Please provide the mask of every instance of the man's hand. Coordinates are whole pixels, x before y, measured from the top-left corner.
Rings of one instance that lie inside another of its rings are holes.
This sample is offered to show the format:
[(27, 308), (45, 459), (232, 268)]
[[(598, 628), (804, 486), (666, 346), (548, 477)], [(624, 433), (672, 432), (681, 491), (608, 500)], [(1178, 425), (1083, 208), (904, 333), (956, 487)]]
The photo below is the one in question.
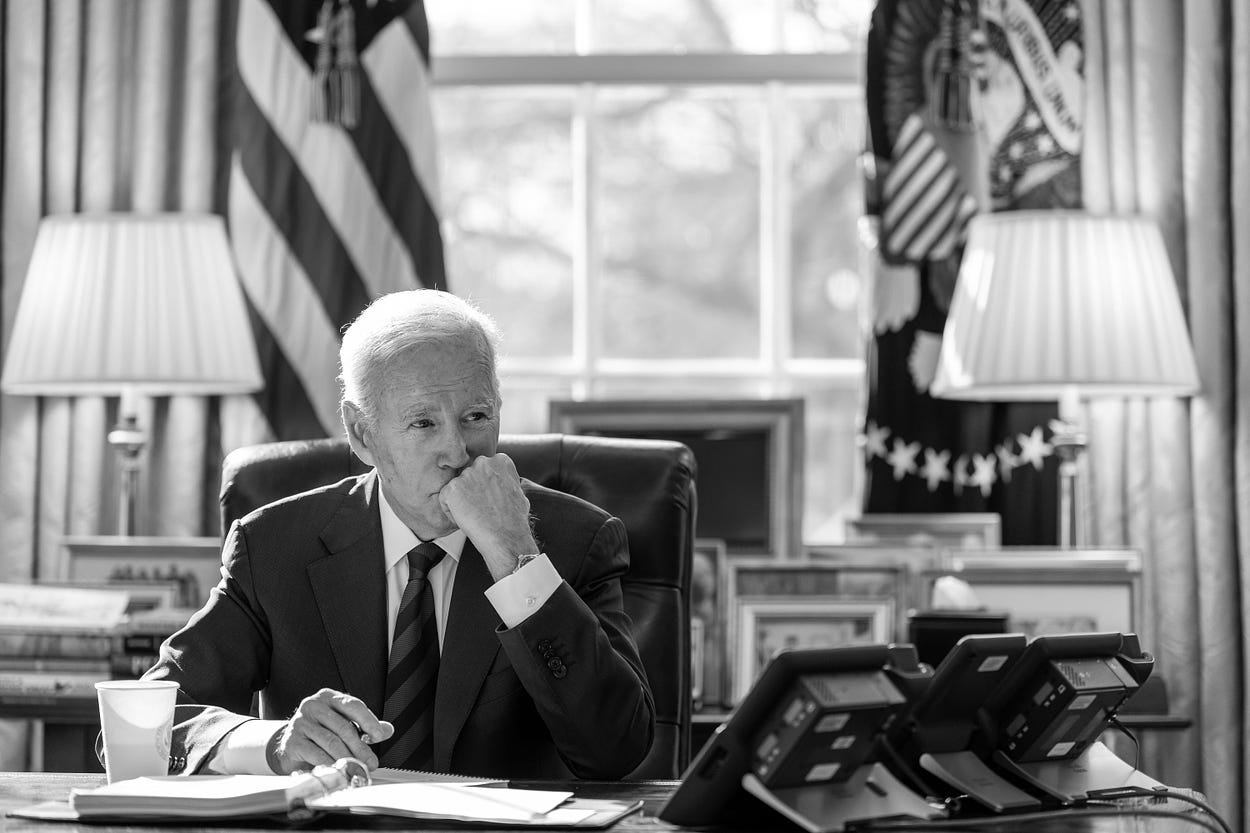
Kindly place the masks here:
[(456, 525), (463, 530), (483, 557), (492, 576), (496, 581), (512, 572), (520, 555), (538, 553), (539, 549), (532, 535), (529, 516), (530, 505), (520, 485), (520, 479), (513, 462), (506, 454), (499, 453), (489, 457), (483, 456), (477, 458), (455, 478), (443, 487), (439, 497), (444, 510)]
[(324, 764), (331, 764), (343, 757), (356, 757), (372, 771), (379, 765), (378, 759), (368, 744), (385, 740), (393, 734), (393, 726), (388, 722), (379, 720), (360, 699), (324, 687), (316, 693), (302, 700), (294, 715), (270, 742), (267, 752), (268, 764), (277, 774), (286, 774)]

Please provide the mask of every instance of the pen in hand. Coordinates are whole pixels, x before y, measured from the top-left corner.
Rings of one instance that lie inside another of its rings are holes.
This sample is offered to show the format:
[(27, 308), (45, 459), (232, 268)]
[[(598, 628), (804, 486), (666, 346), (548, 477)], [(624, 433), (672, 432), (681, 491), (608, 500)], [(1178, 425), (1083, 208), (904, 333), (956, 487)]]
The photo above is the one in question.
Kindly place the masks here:
[(386, 736), (375, 741), (369, 733), (361, 729), (358, 724), (354, 724), (362, 741), (367, 744), (372, 744), (383, 740), (393, 734), (393, 726), (387, 721), (379, 721), (384, 728), (388, 728), (392, 731), (382, 733)]

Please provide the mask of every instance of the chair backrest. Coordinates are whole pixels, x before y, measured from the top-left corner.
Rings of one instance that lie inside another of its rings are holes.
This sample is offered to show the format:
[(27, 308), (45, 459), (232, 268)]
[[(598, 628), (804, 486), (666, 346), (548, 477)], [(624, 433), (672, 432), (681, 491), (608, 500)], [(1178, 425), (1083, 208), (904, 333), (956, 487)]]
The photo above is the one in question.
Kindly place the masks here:
[[(672, 779), (680, 776), (690, 756), (691, 681), (689, 592), (696, 509), (694, 456), (686, 446), (671, 441), (622, 439), (558, 434), (502, 436), (498, 448), (512, 457), (521, 475), (539, 484), (581, 497), (623, 520), (628, 534), (632, 566), (622, 581), (625, 605), (656, 702), (656, 736), (648, 757), (629, 777), (639, 779)], [(233, 521), (274, 500), (369, 470), (352, 452), (345, 438), (270, 443), (237, 449), (225, 457), (220, 498), (223, 535)]]

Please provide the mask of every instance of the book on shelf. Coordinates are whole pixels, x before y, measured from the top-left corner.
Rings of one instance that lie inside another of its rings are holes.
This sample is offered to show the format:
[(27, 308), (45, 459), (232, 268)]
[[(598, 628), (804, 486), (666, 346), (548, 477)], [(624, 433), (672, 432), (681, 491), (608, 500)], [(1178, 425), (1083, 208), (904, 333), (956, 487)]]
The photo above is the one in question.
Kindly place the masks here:
[(515, 789), (498, 780), (391, 769), (376, 770), (372, 775), (355, 759), (343, 759), (332, 766), (321, 766), (307, 772), (285, 775), (202, 775), (140, 777), (90, 789), (72, 789), (68, 802), (47, 802), (10, 811), (9, 816), (50, 821), (164, 822), (275, 816), (302, 823), (325, 814), (391, 817), (514, 827), (603, 829), (642, 806), (640, 802), (576, 799), (570, 791)]
[(171, 635), (183, 627), (197, 609), (171, 606), (171, 608), (156, 608), (128, 615), (120, 627), (110, 659), (112, 675), (118, 678), (138, 677), (158, 662), (161, 644)]
[(112, 628), (84, 629), (76, 628), (56, 629), (50, 628), (35, 630), (29, 627), (16, 627), (0, 624), (0, 657), (53, 658), (109, 659), (113, 650), (116, 631)]
[(16, 695), (23, 696), (48, 696), (96, 698), (95, 683), (112, 678), (106, 668), (104, 671), (61, 671), (57, 670), (37, 671), (0, 671), (0, 697)]
[(98, 674), (100, 679), (106, 679), (110, 676), (111, 660), (99, 657), (0, 656), (0, 674), (39, 672), (61, 672)]

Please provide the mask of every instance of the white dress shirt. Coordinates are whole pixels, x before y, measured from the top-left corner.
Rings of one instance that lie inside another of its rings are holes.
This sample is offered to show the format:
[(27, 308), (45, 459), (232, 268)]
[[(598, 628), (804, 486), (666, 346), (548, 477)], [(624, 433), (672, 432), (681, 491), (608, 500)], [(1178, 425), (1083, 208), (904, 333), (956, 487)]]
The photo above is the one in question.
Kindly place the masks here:
[[(484, 592), (507, 628), (514, 628), (544, 604), (563, 581), (544, 553), (517, 571), (498, 580)], [(254, 719), (241, 724), (226, 735), (208, 766), (213, 772), (235, 774), (273, 774), (265, 755), (270, 738), (285, 725), (287, 721)], [(388, 645), (393, 639), (394, 624), (409, 572), (406, 554), (421, 541), (398, 517), (390, 505), (379, 483), (378, 488), (387, 592)], [(463, 531), (457, 530), (434, 541), (448, 553), (430, 572), (428, 576), (433, 596), (440, 649), (443, 643), (455, 576), (467, 537)]]

